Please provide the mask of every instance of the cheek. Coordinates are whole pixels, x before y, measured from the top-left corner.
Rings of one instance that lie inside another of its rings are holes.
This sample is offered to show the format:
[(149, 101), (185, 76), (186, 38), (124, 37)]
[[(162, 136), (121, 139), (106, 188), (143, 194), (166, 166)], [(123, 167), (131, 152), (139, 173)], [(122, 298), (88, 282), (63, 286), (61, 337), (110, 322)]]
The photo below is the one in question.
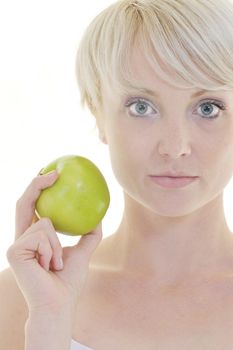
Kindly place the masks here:
[(202, 157), (203, 167), (206, 179), (208, 180), (209, 184), (213, 184), (214, 187), (223, 188), (228, 184), (233, 174), (233, 136), (226, 133), (225, 132), (224, 136), (212, 142), (206, 150), (203, 150)]
[(141, 141), (140, 136), (137, 134), (133, 133), (127, 128), (117, 126), (117, 127), (111, 129), (108, 133), (108, 143), (110, 155), (113, 171), (115, 175), (119, 182), (132, 181), (136, 180), (136, 174), (142, 173), (146, 166), (146, 157), (145, 148)]
[(223, 145), (221, 149), (221, 152), (217, 153), (216, 151), (216, 157), (218, 161), (219, 166), (218, 164), (219, 169), (218, 173), (220, 178), (225, 178), (227, 179), (232, 176), (233, 170), (233, 144), (229, 145), (225, 145), (225, 148), (224, 146), (224, 142)]

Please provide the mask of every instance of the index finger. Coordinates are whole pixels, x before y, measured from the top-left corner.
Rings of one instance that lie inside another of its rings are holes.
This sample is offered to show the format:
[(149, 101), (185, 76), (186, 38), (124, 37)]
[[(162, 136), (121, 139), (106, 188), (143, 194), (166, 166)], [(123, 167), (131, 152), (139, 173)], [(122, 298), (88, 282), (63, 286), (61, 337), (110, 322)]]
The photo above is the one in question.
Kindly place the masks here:
[(57, 171), (54, 171), (44, 175), (40, 175), (34, 178), (17, 202), (16, 206), (15, 223), (15, 239), (19, 238), (32, 224), (32, 223), (37, 221), (37, 217), (35, 213), (35, 206), (36, 202), (39, 197), (42, 190), (46, 188), (51, 186), (56, 180), (58, 175)]

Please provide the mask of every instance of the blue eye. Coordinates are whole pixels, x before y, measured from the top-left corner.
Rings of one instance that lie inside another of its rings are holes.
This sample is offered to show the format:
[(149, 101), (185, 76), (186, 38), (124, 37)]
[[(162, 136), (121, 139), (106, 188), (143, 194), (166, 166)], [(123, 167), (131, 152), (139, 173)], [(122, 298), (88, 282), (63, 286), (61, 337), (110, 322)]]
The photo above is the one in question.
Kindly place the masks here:
[(224, 104), (219, 101), (211, 100), (207, 101), (206, 101), (199, 106), (197, 110), (198, 111), (200, 111), (200, 113), (204, 119), (214, 119), (218, 118), (221, 110), (225, 110), (226, 109), (224, 105)]
[[(131, 116), (138, 117), (150, 117), (156, 115), (157, 115), (157, 113), (152, 106), (150, 102), (143, 98), (139, 97), (132, 97), (126, 102), (125, 106), (129, 109), (129, 113)], [(202, 118), (210, 121), (214, 119), (218, 118), (222, 110), (226, 110), (226, 106), (220, 101), (214, 100), (210, 100), (202, 101), (202, 102), (194, 112), (199, 114)]]
[(137, 117), (152, 116), (150, 115), (154, 114), (154, 110), (151, 106), (149, 102), (142, 98), (132, 98), (124, 105), (129, 108), (129, 111), (130, 115)]
[(137, 113), (141, 114), (145, 114), (147, 112), (148, 108), (148, 104), (142, 101), (143, 102), (139, 102), (135, 104), (135, 109)]

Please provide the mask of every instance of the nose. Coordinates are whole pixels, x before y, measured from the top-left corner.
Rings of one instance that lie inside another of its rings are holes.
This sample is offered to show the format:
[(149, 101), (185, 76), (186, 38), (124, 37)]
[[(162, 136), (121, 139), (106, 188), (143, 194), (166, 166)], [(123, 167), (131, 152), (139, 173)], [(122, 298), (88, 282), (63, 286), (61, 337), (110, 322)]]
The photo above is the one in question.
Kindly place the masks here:
[(190, 136), (188, 131), (188, 127), (184, 125), (184, 120), (183, 122), (177, 121), (168, 121), (164, 126), (159, 138), (158, 151), (162, 158), (170, 158), (175, 159), (186, 156), (191, 154), (191, 143)]

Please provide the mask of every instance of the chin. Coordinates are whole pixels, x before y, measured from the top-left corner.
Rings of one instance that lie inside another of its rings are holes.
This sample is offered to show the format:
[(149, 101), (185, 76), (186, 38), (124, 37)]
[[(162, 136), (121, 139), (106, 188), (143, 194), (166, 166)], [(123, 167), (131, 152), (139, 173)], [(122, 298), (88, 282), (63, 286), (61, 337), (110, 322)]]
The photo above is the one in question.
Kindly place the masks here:
[(149, 203), (144, 201), (142, 205), (151, 211), (157, 216), (175, 218), (182, 217), (191, 214), (200, 208), (200, 201), (199, 203), (199, 207), (197, 204), (195, 207), (195, 203), (191, 203), (190, 201), (184, 200), (183, 201), (179, 198), (174, 199), (173, 197), (173, 199), (163, 200), (165, 199), (158, 200), (158, 199), (154, 201)]

